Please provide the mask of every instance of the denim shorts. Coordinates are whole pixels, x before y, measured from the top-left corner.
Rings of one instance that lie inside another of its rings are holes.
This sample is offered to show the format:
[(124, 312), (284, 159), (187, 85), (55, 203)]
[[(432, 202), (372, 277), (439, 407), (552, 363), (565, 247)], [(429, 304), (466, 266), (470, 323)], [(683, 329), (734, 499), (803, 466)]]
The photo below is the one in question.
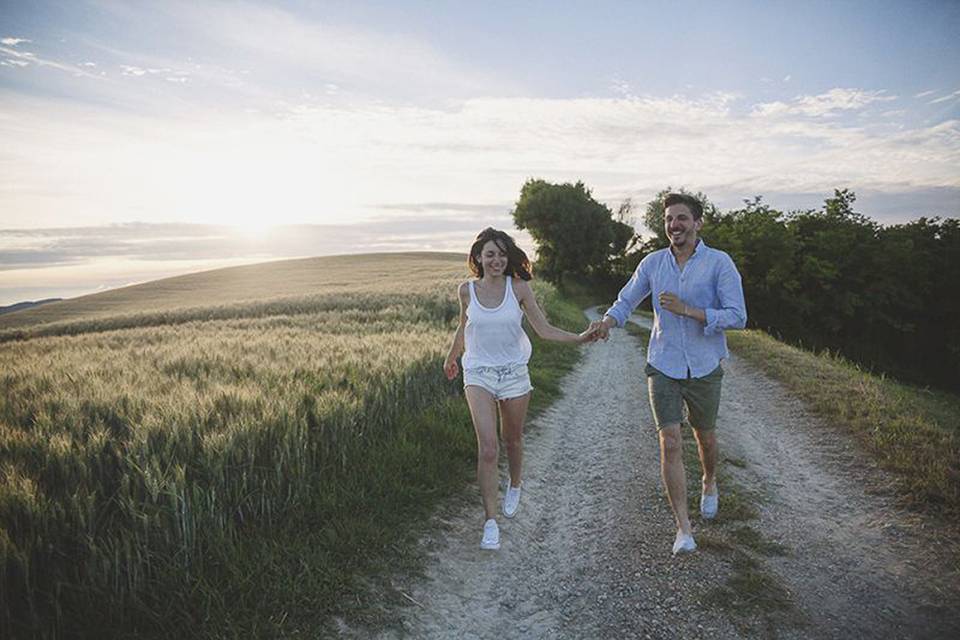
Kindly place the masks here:
[(496, 367), (484, 367), (468, 368), (463, 370), (464, 387), (473, 386), (481, 387), (493, 395), (496, 400), (504, 400), (520, 397), (533, 390), (530, 380), (527, 364), (521, 364)]
[(684, 421), (684, 407), (690, 426), (699, 431), (705, 431), (715, 428), (719, 406), (723, 370), (719, 364), (712, 372), (701, 378), (675, 379), (665, 375), (648, 363), (646, 369), (650, 404), (658, 430), (668, 425), (679, 424)]

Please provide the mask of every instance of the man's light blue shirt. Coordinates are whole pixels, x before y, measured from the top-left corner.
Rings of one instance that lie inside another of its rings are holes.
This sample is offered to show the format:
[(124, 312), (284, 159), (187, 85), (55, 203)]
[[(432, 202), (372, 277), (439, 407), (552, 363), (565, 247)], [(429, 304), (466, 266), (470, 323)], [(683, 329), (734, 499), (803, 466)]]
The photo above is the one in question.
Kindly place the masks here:
[[(700, 239), (694, 251), (681, 270), (670, 248), (656, 251), (646, 256), (639, 264), (632, 277), (620, 292), (617, 301), (605, 312), (622, 327), (633, 311), (651, 293), (654, 321), (647, 352), (648, 363), (669, 377), (679, 379), (704, 377), (713, 371), (728, 354), (724, 329), (744, 329), (747, 317), (740, 275), (729, 255), (722, 251), (707, 247)], [(688, 306), (704, 309), (706, 325), (692, 318), (675, 314), (660, 307), (659, 294), (665, 292), (674, 293)]]

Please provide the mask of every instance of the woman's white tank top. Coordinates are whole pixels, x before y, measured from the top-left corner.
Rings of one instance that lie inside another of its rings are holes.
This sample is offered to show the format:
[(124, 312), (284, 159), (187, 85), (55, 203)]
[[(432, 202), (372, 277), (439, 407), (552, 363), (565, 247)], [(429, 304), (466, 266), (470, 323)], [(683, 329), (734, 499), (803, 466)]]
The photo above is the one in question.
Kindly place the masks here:
[(522, 327), (523, 312), (513, 291), (511, 277), (507, 276), (504, 296), (499, 306), (495, 308), (483, 307), (478, 301), (473, 282), (469, 282), (470, 302), (466, 311), (467, 319), (465, 329), (465, 351), (462, 362), (464, 368), (493, 367), (501, 367), (511, 365), (527, 364), (532, 352), (532, 347), (528, 337)]

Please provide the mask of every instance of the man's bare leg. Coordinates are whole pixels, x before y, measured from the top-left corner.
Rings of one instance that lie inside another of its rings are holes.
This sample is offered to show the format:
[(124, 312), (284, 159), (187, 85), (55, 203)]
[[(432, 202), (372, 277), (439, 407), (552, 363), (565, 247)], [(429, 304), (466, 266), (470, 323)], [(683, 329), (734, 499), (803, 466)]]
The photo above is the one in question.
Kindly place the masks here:
[(698, 444), (698, 450), (703, 472), (702, 479), (702, 490), (705, 495), (713, 495), (717, 493), (716, 475), (717, 447), (716, 433), (714, 429), (708, 430), (694, 430), (694, 434)]
[(668, 498), (675, 516), (678, 528), (683, 533), (688, 535), (692, 532), (688, 514), (685, 472), (682, 457), (682, 438), (679, 424), (665, 426), (659, 430), (661, 457), (661, 471)]

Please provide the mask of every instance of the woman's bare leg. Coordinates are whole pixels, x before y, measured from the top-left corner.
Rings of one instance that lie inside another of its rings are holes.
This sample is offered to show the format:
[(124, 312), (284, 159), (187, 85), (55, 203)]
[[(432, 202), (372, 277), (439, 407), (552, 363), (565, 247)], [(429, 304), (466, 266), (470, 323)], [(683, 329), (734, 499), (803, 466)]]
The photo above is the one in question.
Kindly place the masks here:
[(498, 480), (497, 462), (498, 458), (497, 419), (497, 404), (492, 394), (481, 387), (470, 385), (464, 389), (478, 441), (478, 479), (486, 519), (495, 518), (497, 512)]
[(507, 453), (511, 487), (519, 487), (522, 479), (523, 445), (523, 430), (530, 397), (528, 393), (521, 397), (500, 401), (501, 433)]

